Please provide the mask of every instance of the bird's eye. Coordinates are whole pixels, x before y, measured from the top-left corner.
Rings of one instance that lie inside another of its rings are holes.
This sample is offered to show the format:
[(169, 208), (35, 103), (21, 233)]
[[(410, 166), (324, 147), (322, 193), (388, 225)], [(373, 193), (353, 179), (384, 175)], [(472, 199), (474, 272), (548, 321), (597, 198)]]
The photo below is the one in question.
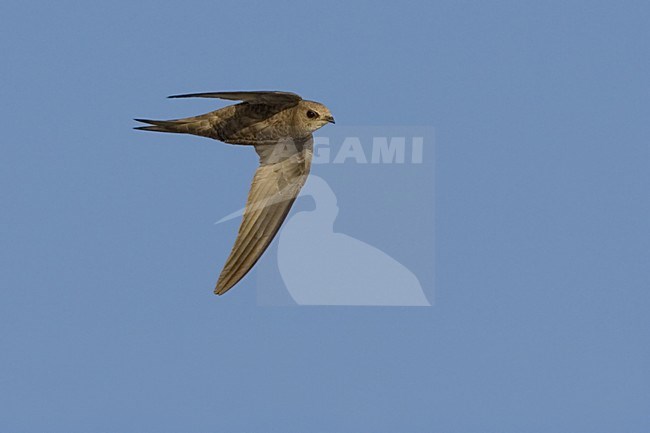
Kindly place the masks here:
[(308, 118), (313, 119), (317, 117), (318, 117), (318, 113), (312, 110), (308, 110), (307, 113), (306, 112)]

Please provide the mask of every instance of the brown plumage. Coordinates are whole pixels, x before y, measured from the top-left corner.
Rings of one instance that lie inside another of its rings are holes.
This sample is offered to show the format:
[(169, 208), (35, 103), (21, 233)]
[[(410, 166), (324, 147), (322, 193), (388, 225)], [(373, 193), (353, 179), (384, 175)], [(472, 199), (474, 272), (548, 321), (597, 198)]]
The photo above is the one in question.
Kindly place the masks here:
[(177, 95), (169, 98), (200, 97), (244, 101), (206, 114), (188, 118), (164, 121), (140, 119), (134, 120), (151, 125), (135, 128), (141, 130), (192, 134), (211, 138), (230, 144), (253, 145), (260, 158), (260, 164), (254, 175), (237, 238), (217, 282), (215, 293), (220, 295), (226, 292), (245, 276), (267, 248), (282, 224), (305, 181), (310, 169), (313, 145), (312, 132), (329, 123), (335, 122), (328, 108), (317, 102), (304, 100), (294, 93), (269, 91), (254, 92), (224, 92)]

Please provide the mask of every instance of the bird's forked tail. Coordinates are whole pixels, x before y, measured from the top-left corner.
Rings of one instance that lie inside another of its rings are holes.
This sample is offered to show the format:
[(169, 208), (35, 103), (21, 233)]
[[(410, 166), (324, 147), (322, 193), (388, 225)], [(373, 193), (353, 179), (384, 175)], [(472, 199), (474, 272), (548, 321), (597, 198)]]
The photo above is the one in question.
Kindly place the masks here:
[(148, 124), (150, 126), (144, 126), (136, 127), (133, 129), (149, 131), (173, 133), (184, 133), (208, 137), (214, 137), (216, 132), (213, 124), (211, 120), (211, 112), (203, 115), (199, 116), (180, 119), (166, 120), (133, 119), (139, 122)]

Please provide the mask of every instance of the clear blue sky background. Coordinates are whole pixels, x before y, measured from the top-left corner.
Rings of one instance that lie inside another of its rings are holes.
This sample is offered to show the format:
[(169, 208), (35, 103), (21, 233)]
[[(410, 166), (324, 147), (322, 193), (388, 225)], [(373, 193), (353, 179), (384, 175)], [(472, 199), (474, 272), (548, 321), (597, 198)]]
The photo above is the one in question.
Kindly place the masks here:
[[(516, 432), (646, 432), (650, 430), (650, 326), (649, 79), (650, 6), (645, 2), (583, 2), (464, 1), (379, 4), (375, 2), (101, 2), (1, 2), (0, 7), (0, 121), (2, 126), (0, 168), (0, 429), (4, 432)], [(162, 97), (172, 93), (227, 89), (287, 89), (327, 103), (342, 125), (433, 125), (436, 129), (436, 294), (433, 308), (277, 308), (256, 306), (255, 279), (250, 277), (225, 298), (210, 294), (232, 233), (211, 223), (241, 205), (256, 157), (250, 152), (194, 137), (174, 137), (133, 132), (131, 117), (175, 117), (210, 110), (215, 101), (168, 101)]]

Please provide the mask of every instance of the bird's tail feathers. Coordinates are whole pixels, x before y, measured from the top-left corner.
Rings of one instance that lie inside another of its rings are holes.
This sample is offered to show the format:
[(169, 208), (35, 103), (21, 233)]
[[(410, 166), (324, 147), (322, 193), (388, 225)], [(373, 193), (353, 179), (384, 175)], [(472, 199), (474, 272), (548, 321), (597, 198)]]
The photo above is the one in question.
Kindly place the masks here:
[(210, 137), (214, 134), (213, 126), (209, 114), (181, 119), (168, 120), (133, 119), (136, 121), (150, 125), (137, 127), (133, 129), (148, 131), (175, 133), (184, 133)]
[(151, 131), (162, 132), (177, 132), (173, 121), (161, 121), (145, 119), (133, 119), (136, 121), (148, 124), (152, 126), (144, 126), (134, 127), (134, 129), (139, 130)]

